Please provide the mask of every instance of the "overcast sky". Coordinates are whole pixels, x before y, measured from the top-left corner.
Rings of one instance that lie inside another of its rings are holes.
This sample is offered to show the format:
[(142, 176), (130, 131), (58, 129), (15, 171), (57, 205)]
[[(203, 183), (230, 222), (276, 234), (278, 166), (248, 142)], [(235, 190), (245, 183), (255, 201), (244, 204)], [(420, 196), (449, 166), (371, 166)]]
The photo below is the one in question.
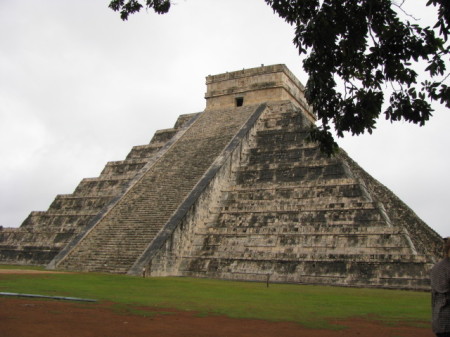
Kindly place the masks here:
[[(301, 59), (292, 43), (293, 29), (273, 13), (263, 0), (178, 0), (169, 13), (161, 16), (145, 11), (133, 16), (126, 22), (121, 21), (118, 14), (107, 8), (108, 1), (76, 0), (1, 0), (0, 8), (0, 226), (17, 228), (32, 210), (46, 210), (56, 195), (71, 193), (82, 178), (98, 176), (107, 161), (123, 160), (133, 145), (147, 144), (156, 130), (172, 127), (178, 115), (202, 111), (204, 107), (205, 79), (207, 75), (284, 62), (303, 84), (307, 80), (301, 66)], [(341, 139), (339, 143), (365, 170), (393, 191), (441, 236), (450, 236), (450, 226), (446, 208), (450, 207), (449, 110), (436, 105), (436, 113), (426, 127), (380, 122), (374, 135)], [(421, 9), (412, 8), (416, 17), (425, 12)]]

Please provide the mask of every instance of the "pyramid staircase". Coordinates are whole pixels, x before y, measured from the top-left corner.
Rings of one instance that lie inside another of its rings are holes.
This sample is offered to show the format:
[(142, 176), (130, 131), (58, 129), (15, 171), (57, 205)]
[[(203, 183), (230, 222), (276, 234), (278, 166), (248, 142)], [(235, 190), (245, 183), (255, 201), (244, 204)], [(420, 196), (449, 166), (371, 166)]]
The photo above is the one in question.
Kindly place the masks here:
[(52, 264), (59, 269), (122, 273), (126, 273), (147, 247), (185, 199), (219, 154), (243, 125), (256, 110), (257, 106), (247, 106), (239, 109), (238, 113), (233, 109), (206, 111), (199, 115), (197, 119), (157, 161), (148, 167), (142, 175), (104, 216), (97, 223), (64, 249), (55, 259)]
[(149, 144), (133, 147), (125, 160), (108, 162), (99, 177), (83, 179), (72, 194), (57, 195), (47, 211), (32, 211), (20, 228), (6, 229), (0, 230), (0, 261), (7, 263), (46, 265), (75, 237), (84, 231), (95, 218), (104, 213), (113, 200), (118, 199), (136, 177), (146, 164), (152, 161), (161, 149), (168, 145), (173, 137), (185, 128), (197, 114), (188, 114), (179, 116), (174, 128), (157, 131)]

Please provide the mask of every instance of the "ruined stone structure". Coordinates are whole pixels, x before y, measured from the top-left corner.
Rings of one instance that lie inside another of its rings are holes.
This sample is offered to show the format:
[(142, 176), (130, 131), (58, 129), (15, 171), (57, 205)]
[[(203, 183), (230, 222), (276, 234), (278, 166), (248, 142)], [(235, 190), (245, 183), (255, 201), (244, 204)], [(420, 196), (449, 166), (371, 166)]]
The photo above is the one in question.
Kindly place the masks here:
[(135, 146), (124, 161), (109, 162), (98, 178), (83, 179), (71, 195), (58, 195), (46, 212), (32, 212), (19, 229), (3, 229), (0, 233), (0, 259), (7, 263), (48, 264), (48, 268), (119, 273), (139, 275), (145, 270), (147, 276), (187, 276), (245, 280), (264, 280), (269, 276), (272, 282), (286, 282), (412, 289), (428, 289), (428, 269), (439, 254), (441, 238), (389, 190), (369, 175), (342, 151), (337, 156), (329, 158), (320, 152), (317, 145), (304, 140), (316, 118), (305, 102), (303, 86), (284, 65), (273, 65), (207, 77), (206, 110), (200, 113), (180, 116), (173, 129), (157, 131), (149, 145)]

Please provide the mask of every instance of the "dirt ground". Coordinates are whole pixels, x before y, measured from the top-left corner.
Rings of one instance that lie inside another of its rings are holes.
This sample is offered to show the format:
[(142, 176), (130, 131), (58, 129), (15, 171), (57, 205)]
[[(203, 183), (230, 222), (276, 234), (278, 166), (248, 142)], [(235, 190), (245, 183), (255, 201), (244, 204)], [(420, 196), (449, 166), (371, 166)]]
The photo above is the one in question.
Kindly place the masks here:
[[(208, 337), (212, 336), (223, 337), (242, 337), (246, 336), (271, 337), (289, 337), (293, 336), (324, 337), (350, 336), (379, 337), (404, 337), (408, 336), (421, 337), (430, 337), (434, 336), (429, 329), (400, 326), (395, 327), (382, 325), (376, 322), (357, 319), (335, 322), (347, 328), (340, 330), (307, 329), (295, 323), (279, 322), (269, 322), (260, 320), (234, 319), (221, 316), (198, 317), (195, 313), (172, 310), (162, 313), (150, 308), (138, 308), (142, 315), (132, 314), (126, 310), (121, 310), (111, 303), (85, 303), (42, 300), (20, 298), (0, 297), (0, 336), (5, 337), (46, 337), (50, 336), (77, 337), (126, 337), (130, 336), (187, 337)], [(147, 313), (145, 317), (141, 312)]]
[(70, 302), (66, 301), (32, 299), (0, 296), (0, 337), (49, 337), (139, 337), (143, 336), (172, 337), (246, 337), (254, 336), (263, 337), (336, 337), (340, 336), (389, 337), (434, 337), (429, 328), (422, 328), (403, 326), (387, 326), (375, 321), (365, 320), (358, 318), (332, 322), (343, 326), (342, 330), (309, 329), (294, 323), (284, 322), (270, 322), (261, 320), (235, 319), (222, 316), (201, 317), (194, 312), (188, 312), (173, 310), (145, 308), (133, 308), (141, 314), (133, 313), (112, 303), (101, 302), (97, 303)]

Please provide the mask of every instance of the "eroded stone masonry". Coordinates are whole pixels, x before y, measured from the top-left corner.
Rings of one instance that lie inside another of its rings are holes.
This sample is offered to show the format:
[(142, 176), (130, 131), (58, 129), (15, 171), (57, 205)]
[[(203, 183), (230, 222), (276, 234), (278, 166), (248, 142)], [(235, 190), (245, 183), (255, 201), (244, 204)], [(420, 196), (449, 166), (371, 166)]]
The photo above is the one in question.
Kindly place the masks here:
[(233, 72), (207, 77), (206, 109), (200, 113), (181, 115), (173, 128), (157, 131), (149, 144), (134, 147), (125, 160), (107, 164), (99, 177), (83, 179), (72, 194), (57, 196), (47, 211), (31, 213), (19, 229), (0, 229), (0, 260), (5, 263), (34, 264), (46, 265), (51, 269), (121, 273), (151, 276), (186, 276), (265, 281), (269, 277), (272, 282), (284, 282), (412, 289), (427, 289), (429, 285), (428, 271), (439, 255), (441, 238), (388, 189), (368, 174), (342, 150), (337, 156), (329, 158), (320, 152), (317, 145), (304, 141), (316, 117), (305, 102), (303, 86), (284, 65), (273, 65)]

